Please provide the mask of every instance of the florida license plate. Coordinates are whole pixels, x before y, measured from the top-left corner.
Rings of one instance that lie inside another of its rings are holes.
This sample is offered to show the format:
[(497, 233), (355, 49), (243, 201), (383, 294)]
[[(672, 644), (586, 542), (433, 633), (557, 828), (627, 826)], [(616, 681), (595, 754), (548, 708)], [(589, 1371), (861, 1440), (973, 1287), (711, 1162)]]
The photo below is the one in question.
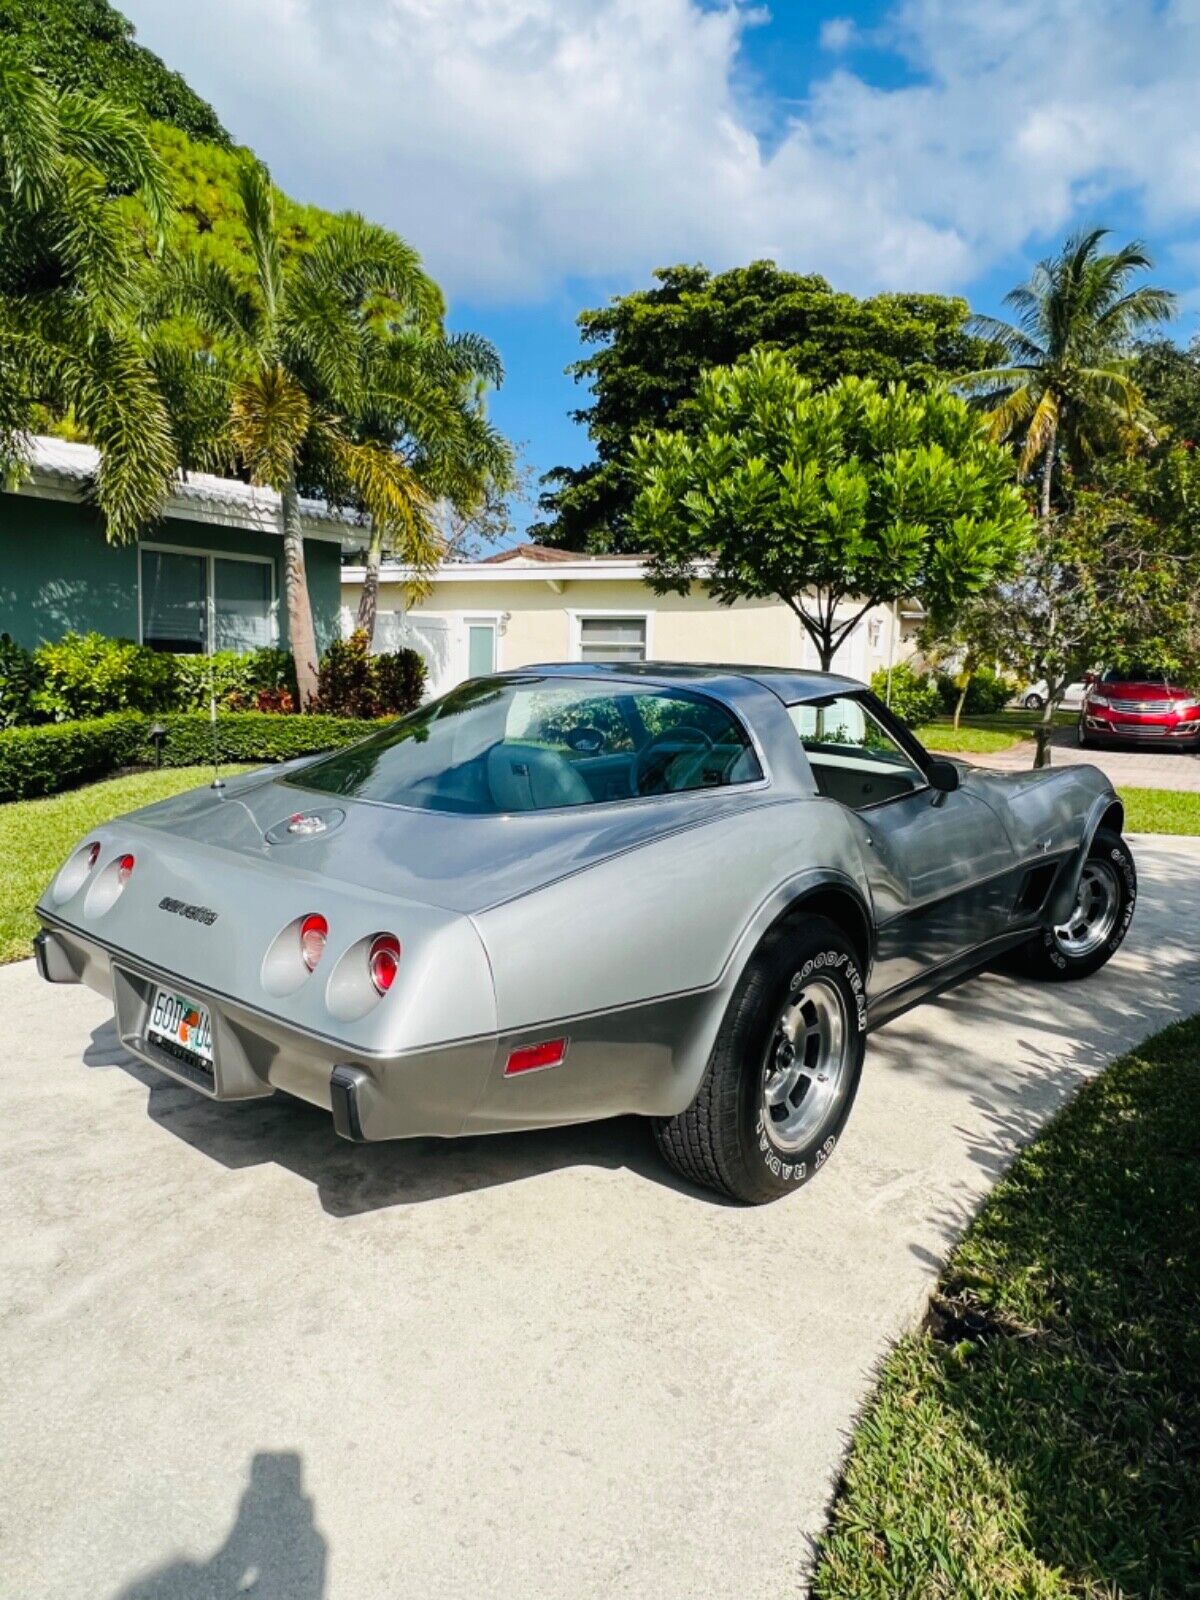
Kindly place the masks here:
[(158, 988), (151, 1006), (147, 1029), (147, 1038), (166, 1053), (211, 1073), (213, 1068), (212, 1030), (210, 1014), (206, 1007), (172, 990)]

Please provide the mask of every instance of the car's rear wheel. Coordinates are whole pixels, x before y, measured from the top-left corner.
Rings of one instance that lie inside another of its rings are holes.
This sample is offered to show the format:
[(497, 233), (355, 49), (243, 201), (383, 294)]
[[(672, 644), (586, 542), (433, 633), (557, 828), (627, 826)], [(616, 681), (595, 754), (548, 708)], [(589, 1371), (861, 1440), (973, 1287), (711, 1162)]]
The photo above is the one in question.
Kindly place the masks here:
[(1117, 833), (1099, 829), (1083, 866), (1075, 903), (1065, 923), (1046, 928), (1019, 952), (1020, 964), (1029, 975), (1052, 982), (1087, 977), (1105, 964), (1122, 944), (1133, 916), (1137, 894), (1136, 869), (1130, 849)]
[(655, 1136), (662, 1155), (682, 1177), (748, 1203), (763, 1203), (783, 1196), (807, 1181), (830, 1157), (850, 1112), (860, 1079), (865, 1042), (865, 992), (856, 952), (836, 924), (815, 916), (770, 935), (749, 962), (730, 1003), (697, 1095), (684, 1113), (655, 1121)]

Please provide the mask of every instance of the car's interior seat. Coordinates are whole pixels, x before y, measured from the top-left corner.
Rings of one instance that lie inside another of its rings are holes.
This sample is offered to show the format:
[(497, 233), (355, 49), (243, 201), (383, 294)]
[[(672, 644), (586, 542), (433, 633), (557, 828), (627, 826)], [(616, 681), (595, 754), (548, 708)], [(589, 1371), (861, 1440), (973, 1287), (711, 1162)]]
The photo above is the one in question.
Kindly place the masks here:
[(524, 812), (587, 803), (593, 798), (588, 785), (567, 759), (557, 751), (536, 744), (505, 742), (494, 746), (487, 755), (487, 779), (493, 802), (499, 810)]

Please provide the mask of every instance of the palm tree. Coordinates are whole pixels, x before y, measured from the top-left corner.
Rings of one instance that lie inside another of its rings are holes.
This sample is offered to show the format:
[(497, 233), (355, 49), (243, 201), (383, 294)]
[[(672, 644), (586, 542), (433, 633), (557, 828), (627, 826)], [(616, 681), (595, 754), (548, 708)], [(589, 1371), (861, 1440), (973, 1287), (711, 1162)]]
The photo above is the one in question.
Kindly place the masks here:
[(406, 561), (421, 572), (437, 561), (437, 542), (424, 511), (426, 494), (412, 465), (379, 440), (357, 433), (352, 420), (371, 410), (375, 359), (383, 329), (395, 328), (437, 329), (443, 311), (440, 293), (421, 268), (416, 252), (396, 235), (353, 214), (340, 215), (323, 238), (306, 254), (285, 256), (275, 218), (273, 191), (266, 168), (247, 154), (238, 170), (238, 193), (250, 244), (252, 271), (245, 281), (211, 258), (196, 253), (170, 264), (163, 303), (189, 315), (215, 341), (212, 356), (228, 380), (227, 441), (252, 480), (279, 492), (289, 633), (302, 707), (310, 706), (317, 692), (317, 652), (305, 564), (300, 513), (301, 484), (335, 502), (353, 502), (402, 545)]
[(171, 206), (167, 176), (136, 114), (103, 101), (53, 89), (23, 62), (10, 40), (0, 38), (0, 474), (11, 477), (24, 469), (30, 433), (68, 414), (99, 449), (100, 465), (91, 491), (114, 543), (133, 538), (161, 509), (176, 462), (167, 414), (133, 318), (144, 286), (145, 255), (117, 197), (138, 194), (160, 239)]
[(1098, 436), (1146, 426), (1143, 398), (1128, 369), (1133, 336), (1171, 316), (1175, 297), (1168, 291), (1147, 285), (1130, 286), (1135, 275), (1153, 264), (1141, 242), (1130, 242), (1111, 254), (1099, 249), (1109, 230), (1097, 229), (1070, 237), (1057, 255), (1040, 261), (1027, 282), (1011, 290), (1004, 301), (1018, 313), (1015, 325), (980, 315), (972, 319), (974, 332), (997, 343), (1004, 355), (1003, 363), (971, 374), (962, 382), (983, 396), (997, 438), (1021, 437), (1020, 465), (1027, 475), (1040, 463), (1040, 515), (1045, 522), (1050, 516), (1055, 468), (1064, 447), (1076, 466), (1091, 453)]
[[(485, 339), (467, 332), (448, 336), (440, 328), (412, 327), (388, 330), (373, 353), (368, 397), (360, 421), (362, 436), (394, 450), (410, 469), (421, 496), (412, 513), (428, 526), (430, 538), (442, 542), (432, 520), (435, 506), (447, 505), (463, 515), (472, 512), (486, 494), (507, 491), (513, 472), (513, 453), (509, 445), (487, 419), (484, 404), (485, 387), (502, 382), (503, 370), (496, 349)], [(373, 639), (377, 610), (379, 571), (385, 549), (391, 549), (406, 530), (373, 516), (356, 625)]]

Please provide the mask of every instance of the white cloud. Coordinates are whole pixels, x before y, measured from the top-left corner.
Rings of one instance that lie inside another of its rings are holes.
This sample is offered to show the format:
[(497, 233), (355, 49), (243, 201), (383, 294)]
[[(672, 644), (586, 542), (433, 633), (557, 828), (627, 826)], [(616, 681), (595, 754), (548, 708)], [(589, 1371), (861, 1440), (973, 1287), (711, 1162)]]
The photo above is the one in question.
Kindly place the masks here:
[(852, 18), (840, 16), (828, 19), (822, 23), (819, 34), (821, 47), (832, 53), (839, 53), (846, 50), (856, 41), (858, 34), (857, 26)]
[[(766, 253), (854, 288), (959, 286), (1036, 235), (1062, 230), (1086, 203), (1090, 220), (1116, 192), (1137, 194), (1150, 227), (1194, 231), (1200, 207), (1200, 145), (1194, 136), (1196, 84), (1200, 79), (1200, 8), (1190, 0), (902, 0), (873, 41), (898, 52), (911, 70), (905, 86), (879, 89), (841, 66), (811, 80), (770, 86), (804, 106), (767, 150), (757, 135), (762, 110), (739, 99), (741, 37), (762, 15), (732, 1), (722, 8), (692, 0), (190, 0), (124, 0), (141, 36), (214, 102), (227, 125), (269, 160), (278, 179), (301, 198), (360, 209), (405, 233), (452, 291), (501, 300), (533, 297), (574, 276), (629, 278), (665, 261), (700, 258), (719, 266)], [(850, 18), (830, 18), (822, 38), (834, 50), (851, 43)]]

